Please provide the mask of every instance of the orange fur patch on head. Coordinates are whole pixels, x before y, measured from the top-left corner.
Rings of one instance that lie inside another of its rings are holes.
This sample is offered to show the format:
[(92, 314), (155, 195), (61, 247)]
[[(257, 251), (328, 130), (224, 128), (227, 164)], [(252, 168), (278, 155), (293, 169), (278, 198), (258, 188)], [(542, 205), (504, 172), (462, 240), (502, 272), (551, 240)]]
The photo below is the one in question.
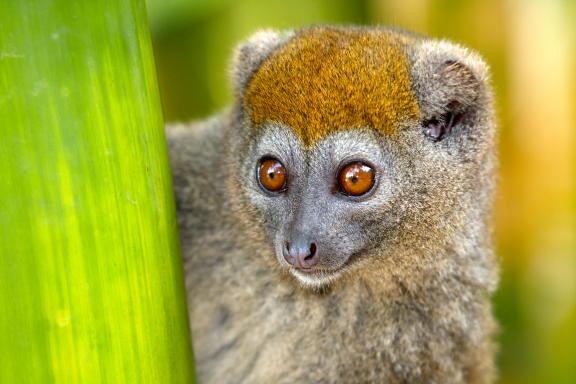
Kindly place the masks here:
[(417, 117), (419, 113), (418, 105), (411, 89), (411, 85), (408, 60), (402, 46), (406, 38), (391, 31), (320, 27), (301, 31), (264, 61), (249, 84), (244, 102), (250, 112), (253, 124), (257, 126), (267, 121), (281, 122), (291, 127), (307, 146), (341, 128), (371, 127), (390, 135), (395, 133), (401, 120)]

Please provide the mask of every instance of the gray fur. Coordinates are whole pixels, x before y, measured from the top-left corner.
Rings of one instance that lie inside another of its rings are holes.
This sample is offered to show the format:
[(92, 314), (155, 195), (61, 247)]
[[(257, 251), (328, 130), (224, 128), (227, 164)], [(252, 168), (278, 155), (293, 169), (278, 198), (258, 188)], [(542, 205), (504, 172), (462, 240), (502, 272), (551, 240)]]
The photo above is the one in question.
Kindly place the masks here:
[(234, 85), (236, 92), (241, 93), (254, 73), (258, 68), (262, 62), (270, 53), (293, 35), (292, 31), (279, 32), (272, 30), (261, 30), (254, 34), (248, 39), (236, 48), (232, 62), (232, 76)]
[[(478, 56), (450, 43), (415, 39), (406, 48), (411, 61), (413, 87), (422, 112), (420, 121), (406, 121), (396, 142), (369, 128), (339, 131), (306, 150), (291, 129), (276, 122), (254, 131), (239, 102), (231, 109), (205, 123), (168, 128), (191, 322), (199, 379), (201, 383), (469, 383), (484, 383), (493, 380), (492, 345), (491, 336), (495, 328), (488, 298), (497, 285), (497, 271), (492, 250), (489, 221), (494, 184), (494, 117), (486, 67)], [(311, 233), (318, 240), (326, 269), (343, 267), (317, 280), (299, 275), (283, 261), (279, 248), (291, 224)], [(353, 202), (333, 193), (330, 187), (336, 168), (347, 158), (365, 158), (377, 167), (377, 185), (372, 196)], [(273, 155), (282, 160), (289, 170), (289, 191), (281, 196), (268, 196), (255, 181), (256, 162), (262, 155)], [(464, 112), (464, 117), (443, 140), (434, 143), (423, 135), (422, 121), (443, 114), (452, 107)], [(244, 57), (240, 74), (251, 72), (262, 55), (258, 52), (257, 59)], [(251, 75), (243, 80), (234, 80), (244, 88)]]

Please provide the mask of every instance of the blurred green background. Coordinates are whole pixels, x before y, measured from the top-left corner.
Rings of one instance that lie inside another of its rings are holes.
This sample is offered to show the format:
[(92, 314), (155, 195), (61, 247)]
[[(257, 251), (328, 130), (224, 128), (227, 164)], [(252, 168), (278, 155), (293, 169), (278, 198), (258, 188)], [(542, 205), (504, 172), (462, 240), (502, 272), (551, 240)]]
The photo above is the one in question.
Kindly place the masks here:
[(459, 42), (480, 52), (492, 67), (500, 128), (500, 185), (495, 216), (497, 245), (502, 267), (502, 280), (495, 301), (495, 312), (501, 324), (499, 362), (502, 383), (576, 383), (576, 248), (574, 155), (576, 123), (576, 2), (567, 0), (470, 0), (364, 0), (354, 1), (332, 0), (148, 0), (149, 11), (165, 117), (167, 121), (186, 121), (207, 116), (231, 102), (231, 92), (228, 80), (229, 60), (235, 45), (259, 28), (288, 28), (317, 23), (392, 24), (432, 36)]

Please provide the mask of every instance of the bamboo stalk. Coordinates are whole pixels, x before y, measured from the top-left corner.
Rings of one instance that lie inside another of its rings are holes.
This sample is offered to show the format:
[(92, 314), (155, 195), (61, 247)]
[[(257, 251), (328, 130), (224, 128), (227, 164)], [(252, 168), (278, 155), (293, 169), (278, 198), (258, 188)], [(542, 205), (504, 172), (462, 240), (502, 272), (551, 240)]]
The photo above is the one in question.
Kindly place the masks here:
[(0, 5), (0, 383), (181, 383), (193, 381), (193, 367), (173, 200), (162, 119), (144, 5), (142, 0), (30, 0), (1, 0)]

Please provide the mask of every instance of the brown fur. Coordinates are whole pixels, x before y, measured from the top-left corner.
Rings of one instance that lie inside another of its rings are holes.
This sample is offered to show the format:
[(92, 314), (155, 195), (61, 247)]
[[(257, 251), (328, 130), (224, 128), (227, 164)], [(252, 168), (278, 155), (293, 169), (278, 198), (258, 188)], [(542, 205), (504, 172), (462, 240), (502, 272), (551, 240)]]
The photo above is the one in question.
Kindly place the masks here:
[(372, 127), (392, 135), (401, 121), (418, 116), (419, 110), (411, 87), (408, 58), (402, 46), (406, 37), (383, 30), (360, 30), (319, 27), (301, 33), (267, 58), (254, 76), (246, 92), (244, 104), (250, 110), (253, 123), (259, 125), (267, 121), (281, 122), (293, 128), (306, 144), (310, 145), (336, 129), (346, 128)]

